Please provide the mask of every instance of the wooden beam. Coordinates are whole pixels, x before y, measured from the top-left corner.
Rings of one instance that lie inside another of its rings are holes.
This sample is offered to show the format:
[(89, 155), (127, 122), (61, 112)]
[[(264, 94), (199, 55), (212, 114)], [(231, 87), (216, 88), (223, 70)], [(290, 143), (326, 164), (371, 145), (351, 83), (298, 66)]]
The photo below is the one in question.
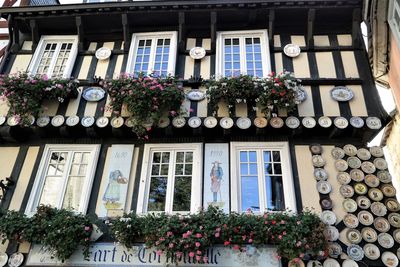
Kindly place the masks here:
[(353, 47), (360, 47), (361, 41), (360, 37), (361, 33), (360, 32), (361, 14), (361, 10), (358, 8), (357, 8), (353, 10), (352, 27), (352, 37)]
[(34, 52), (38, 44), (39, 40), (38, 28), (37, 21), (35, 20), (31, 20), (28, 22), (30, 22), (31, 34), (32, 44), (31, 48)]
[(127, 52), (129, 51), (131, 40), (131, 35), (129, 29), (130, 28), (129, 26), (128, 15), (125, 13), (121, 15), (123, 30), (124, 47), (124, 51)]
[(12, 25), (13, 31), (13, 43), (11, 47), (11, 51), (12, 53), (16, 53), (19, 51), (20, 47), (20, 33), (19, 29), (20, 29), (18, 21), (11, 22), (9, 19), (9, 23)]
[(211, 47), (212, 53), (215, 53), (216, 49), (216, 36), (217, 26), (216, 28), (217, 20), (217, 13), (215, 12), (211, 12), (210, 31), (211, 29)]
[(178, 17), (179, 26), (178, 30), (178, 48), (180, 52), (186, 51), (185, 50), (185, 38), (186, 34), (185, 19), (185, 13), (183, 12), (179, 12)]
[(274, 35), (275, 17), (275, 12), (274, 10), (270, 10), (269, 13), (269, 23), (268, 34), (270, 47), (274, 47)]
[(314, 42), (313, 38), (314, 32), (314, 27), (316, 10), (314, 9), (310, 9), (308, 12), (307, 32), (306, 41), (307, 48), (313, 48), (314, 46)]
[(257, 10), (253, 9), (249, 11), (248, 16), (248, 24), (250, 25), (254, 25), (256, 21), (257, 15)]
[(78, 51), (80, 52), (84, 51), (84, 32), (82, 18), (81, 16), (78, 16), (74, 19), (76, 20), (76, 24), (78, 39)]

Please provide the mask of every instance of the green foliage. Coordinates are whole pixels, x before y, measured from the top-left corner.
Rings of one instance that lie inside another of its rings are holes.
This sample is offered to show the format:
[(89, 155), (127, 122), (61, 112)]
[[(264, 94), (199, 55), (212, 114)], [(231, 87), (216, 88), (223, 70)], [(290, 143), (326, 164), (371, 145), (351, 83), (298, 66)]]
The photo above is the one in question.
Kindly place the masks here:
[(36, 116), (42, 112), (42, 105), (41, 104), (43, 100), (55, 100), (62, 102), (76, 92), (78, 84), (77, 80), (67, 79), (57, 79), (59, 78), (50, 79), (45, 75), (30, 76), (28, 73), (22, 72), (14, 75), (0, 75), (0, 97), (7, 100), (8, 104), (10, 107), (9, 114), (18, 116), (20, 125), (26, 126), (30, 125), (29, 116)]
[[(139, 138), (143, 138), (148, 139), (148, 132), (152, 130), (153, 125), (158, 123), (159, 119), (167, 112), (172, 116), (179, 114), (180, 109), (184, 96), (183, 88), (179, 86), (176, 79), (170, 76), (166, 77), (161, 77), (145, 76), (141, 74), (134, 76), (123, 74), (117, 79), (105, 81), (103, 85), (107, 90), (111, 98), (109, 106), (113, 110), (114, 114), (119, 115), (124, 104), (125, 104), (128, 111), (132, 113), (132, 117), (134, 122), (133, 130)], [(148, 124), (150, 125), (142, 126)]]
[(270, 112), (274, 109), (283, 108), (289, 111), (294, 110), (299, 102), (296, 98), (297, 93), (301, 86), (300, 81), (296, 79), (292, 73), (286, 71), (278, 74), (272, 73), (266, 78), (260, 78), (247, 75), (242, 75), (234, 77), (226, 77), (216, 80), (211, 80), (206, 84), (207, 88), (207, 96), (211, 107), (215, 114), (218, 110), (218, 105), (221, 101), (225, 101), (228, 105), (230, 117), (235, 115), (235, 103), (243, 102), (252, 104), (254, 107), (258, 102), (262, 107), (262, 111), (266, 116), (270, 116)]
[(25, 241), (42, 245), (51, 249), (55, 257), (62, 261), (67, 260), (76, 250), (80, 245), (83, 250), (83, 255), (87, 258), (89, 254), (90, 236), (92, 232), (92, 223), (85, 215), (78, 215), (70, 211), (57, 209), (46, 206), (40, 206), (34, 216), (30, 217), (15, 211), (4, 211), (0, 212), (0, 237), (3, 243), (6, 239), (21, 242)]
[(297, 214), (290, 214), (286, 212), (278, 213), (266, 213), (262, 215), (255, 215), (249, 212), (245, 213), (239, 213), (224, 214), (221, 210), (211, 207), (208, 210), (186, 216), (159, 214), (149, 214), (141, 217), (131, 213), (113, 221), (110, 230), (117, 241), (128, 247), (132, 247), (136, 240), (144, 239), (148, 247), (155, 248), (158, 254), (164, 254), (169, 258), (178, 261), (183, 255), (187, 255), (197, 262), (202, 263), (209, 261), (206, 254), (207, 249), (215, 244), (222, 244), (233, 249), (242, 251), (246, 250), (245, 245), (259, 246), (272, 244), (277, 247), (278, 256), (288, 259), (303, 258), (307, 256), (318, 257), (326, 250), (327, 243), (323, 233), (325, 226), (316, 215), (307, 211)]

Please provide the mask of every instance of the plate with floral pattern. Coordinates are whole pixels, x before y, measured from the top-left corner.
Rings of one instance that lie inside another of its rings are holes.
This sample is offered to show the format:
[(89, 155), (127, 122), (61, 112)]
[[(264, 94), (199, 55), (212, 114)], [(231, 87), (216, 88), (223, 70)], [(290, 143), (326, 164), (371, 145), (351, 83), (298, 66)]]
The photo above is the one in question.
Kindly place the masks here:
[(354, 194), (354, 188), (352, 186), (348, 185), (342, 185), (339, 190), (341, 195), (346, 198), (351, 198)]
[(357, 216), (360, 223), (366, 226), (369, 226), (373, 224), (374, 220), (374, 219), (373, 215), (369, 212), (365, 210), (361, 211), (360, 211)]
[(374, 188), (379, 186), (380, 182), (380, 181), (377, 176), (376, 176), (372, 174), (369, 174), (365, 176), (365, 182), (369, 187), (373, 187)]
[(384, 155), (383, 149), (381, 147), (377, 146), (373, 146), (369, 148), (371, 155), (375, 157), (383, 157)]
[(379, 259), (380, 255), (380, 251), (378, 247), (376, 245), (372, 244), (366, 244), (363, 248), (365, 256), (370, 259), (372, 260), (376, 260)]
[(348, 165), (347, 161), (346, 161), (342, 159), (338, 159), (340, 160), (336, 160), (335, 163), (335, 168), (339, 171), (343, 172), (347, 170), (348, 169)]
[(381, 190), (377, 188), (371, 188), (370, 190), (369, 188), (368, 194), (369, 198), (374, 201), (381, 201), (383, 198), (383, 194)]
[(317, 182), (317, 189), (320, 194), (329, 194), (331, 192), (332, 188), (332, 187), (329, 182), (325, 181), (321, 181)]
[(313, 155), (312, 158), (312, 163), (314, 167), (321, 167), (325, 166), (326, 162), (324, 158), (320, 155)]
[(340, 267), (340, 265), (338, 261), (332, 258), (328, 258), (324, 261), (323, 266), (324, 267)]
[(393, 234), (392, 234), (395, 241), (400, 244), (400, 229), (397, 229), (393, 231)]
[(328, 225), (334, 225), (336, 222), (336, 217), (335, 213), (329, 210), (326, 210), (322, 212), (320, 216), (322, 222)]
[(383, 184), (385, 185), (381, 186), (381, 190), (386, 197), (395, 197), (396, 195), (396, 189), (390, 184)]
[(358, 244), (362, 241), (362, 237), (360, 232), (356, 229), (348, 229), (346, 233), (346, 236), (349, 242), (353, 244)]
[(385, 204), (388, 210), (392, 212), (396, 212), (400, 210), (400, 205), (398, 201), (394, 198), (388, 198), (385, 202)]
[(362, 248), (359, 245), (353, 244), (347, 247), (347, 255), (352, 259), (355, 261), (359, 261), (363, 259), (364, 257), (364, 252)]
[(312, 260), (308, 262), (307, 267), (323, 267), (322, 263), (316, 260)]
[(334, 157), (332, 158), (338, 159), (342, 159), (345, 155), (345, 153), (343, 149), (339, 147), (336, 147), (332, 149), (331, 154)]
[(359, 221), (357, 217), (353, 214), (349, 214), (351, 213), (347, 214), (343, 217), (343, 221), (345, 225), (349, 228), (353, 228), (351, 229), (357, 228), (358, 224), (359, 226)]
[(354, 189), (357, 194), (362, 195), (366, 194), (368, 190), (367, 186), (363, 183), (357, 183), (354, 185)]
[(378, 217), (374, 219), (374, 225), (375, 229), (382, 233), (386, 233), (390, 228), (390, 223), (385, 218), (381, 217)]
[(374, 160), (374, 164), (376, 168), (376, 169), (381, 170), (386, 170), (388, 167), (387, 161), (383, 158), (377, 158)]
[(342, 253), (342, 248), (338, 243), (334, 242), (333, 243), (329, 243), (328, 248), (328, 253), (330, 257), (334, 258), (338, 258)]
[(382, 262), (388, 267), (397, 267), (399, 263), (399, 261), (395, 254), (393, 252), (387, 251), (383, 253), (381, 257)]
[(390, 213), (388, 216), (388, 220), (390, 224), (391, 225), (396, 228), (400, 228), (400, 214), (398, 213)]
[(345, 211), (349, 212), (351, 213), (356, 211), (357, 209), (357, 204), (353, 199), (349, 198), (348, 198), (344, 200), (342, 204)]
[(324, 230), (324, 234), (327, 240), (332, 242), (338, 240), (339, 236), (339, 232), (337, 228), (333, 226), (329, 226)]
[(371, 206), (371, 202), (370, 199), (365, 196), (358, 196), (356, 202), (357, 200), (357, 204), (359, 208), (363, 209), (367, 209)]
[(350, 259), (347, 259), (343, 261), (342, 266), (343, 267), (359, 267), (359, 266), (354, 260)]
[(357, 155), (360, 159), (365, 161), (370, 159), (371, 157), (371, 152), (364, 148), (360, 148), (359, 150), (358, 148)]
[(343, 185), (349, 184), (351, 182), (351, 178), (349, 174), (346, 172), (339, 172), (337, 175), (337, 179), (340, 184)]
[(361, 233), (363, 240), (369, 243), (373, 243), (377, 241), (377, 238), (378, 236), (376, 232), (373, 228), (369, 227), (364, 227), (363, 229), (362, 227)]
[(378, 171), (377, 176), (379, 180), (383, 183), (390, 183), (392, 180), (391, 174), (387, 171), (386, 170), (384, 171)]
[(344, 146), (343, 149), (346, 155), (351, 156), (356, 156), (357, 154), (357, 149), (354, 145), (350, 144), (348, 144)]
[(390, 234), (386, 233), (380, 233), (378, 236), (378, 242), (383, 248), (387, 248), (388, 249), (392, 247), (393, 247), (394, 243), (394, 239), (393, 238)]
[(365, 176), (363, 172), (361, 170), (357, 169), (353, 169), (350, 171), (350, 175), (351, 179), (357, 182), (359, 182), (363, 181)]
[(374, 173), (376, 170), (376, 169), (375, 165), (371, 162), (366, 161), (361, 164), (361, 168), (365, 173), (370, 174)]
[(359, 158), (352, 156), (354, 157), (349, 157), (347, 158), (347, 162), (349, 166), (350, 167), (354, 169), (360, 168), (361, 166), (361, 160)]
[(386, 207), (383, 203), (379, 202), (373, 202), (370, 207), (373, 214), (377, 216), (385, 216), (387, 212), (387, 208)]
[(326, 170), (322, 168), (315, 168), (314, 171), (314, 177), (315, 177), (317, 181), (323, 180), (327, 180), (328, 176), (328, 174)]

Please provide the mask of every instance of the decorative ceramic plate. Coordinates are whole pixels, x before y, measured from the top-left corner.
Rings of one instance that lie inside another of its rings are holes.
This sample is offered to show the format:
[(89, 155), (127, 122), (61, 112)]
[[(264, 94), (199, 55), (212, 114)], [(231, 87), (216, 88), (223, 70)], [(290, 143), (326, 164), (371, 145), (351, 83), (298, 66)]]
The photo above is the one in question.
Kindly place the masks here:
[(64, 116), (60, 115), (58, 115), (54, 116), (51, 120), (51, 124), (55, 127), (59, 127), (64, 124), (65, 119)]
[(316, 125), (316, 120), (314, 118), (310, 117), (304, 117), (302, 120), (302, 124), (305, 128), (309, 128), (310, 129), (315, 127)]
[(288, 267), (305, 267), (305, 264), (301, 259), (297, 258), (296, 260), (292, 260), (288, 263)]
[(128, 118), (127, 118), (124, 123), (126, 127), (127, 126), (129, 128), (131, 128), (135, 125), (136, 119), (135, 119), (132, 117)]
[(340, 160), (336, 160), (335, 163), (335, 167), (337, 170), (342, 172), (347, 170), (348, 168), (348, 166), (347, 161), (346, 161), (342, 159), (338, 159)]
[(315, 168), (314, 171), (314, 177), (315, 177), (317, 181), (323, 180), (327, 180), (328, 176), (328, 174), (326, 170), (322, 168)]
[(343, 267), (359, 267), (359, 266), (355, 261), (350, 259), (347, 259), (343, 261), (342, 266)]
[(360, 232), (356, 229), (348, 229), (346, 233), (346, 236), (349, 242), (353, 244), (358, 244), (362, 241), (362, 237)]
[(254, 122), (254, 125), (258, 128), (265, 128), (268, 124), (268, 122), (266, 118), (262, 117), (257, 117), (256, 119), (255, 117), (253, 124)]
[(73, 127), (79, 124), (80, 120), (80, 118), (76, 115), (71, 116), (67, 117), (66, 121), (65, 122), (66, 125), (72, 127)]
[(388, 220), (390, 224), (391, 225), (396, 228), (400, 228), (400, 214), (398, 213), (390, 213), (388, 216)]
[(121, 117), (114, 117), (112, 118), (110, 123), (113, 128), (119, 128), (123, 126), (124, 124), (124, 119)]
[(81, 125), (85, 127), (89, 127), (93, 126), (95, 122), (95, 118), (92, 116), (84, 116), (81, 120)]
[(359, 245), (353, 244), (347, 247), (347, 255), (352, 259), (356, 261), (359, 261), (363, 259), (364, 257), (364, 252), (362, 248)]
[(334, 100), (342, 102), (351, 100), (354, 96), (354, 94), (350, 88), (343, 86), (337, 86), (330, 90), (330, 92), (331, 96)]
[(369, 174), (365, 176), (365, 182), (369, 187), (373, 187), (374, 188), (379, 186), (380, 182), (380, 181), (377, 176), (376, 176), (372, 174)]
[(300, 54), (301, 50), (299, 46), (295, 44), (289, 44), (285, 45), (283, 50), (285, 55), (289, 57), (296, 57)]
[(346, 155), (351, 156), (356, 156), (357, 154), (357, 149), (354, 145), (350, 144), (348, 144), (344, 146), (343, 149)]
[(158, 128), (165, 128), (169, 126), (171, 122), (169, 118), (164, 116), (165, 117), (161, 117), (158, 122), (157, 125)]
[(342, 129), (348, 128), (347, 127), (349, 123), (347, 119), (343, 117), (336, 117), (334, 120), (334, 124), (337, 128)]
[(377, 260), (380, 256), (380, 251), (378, 247), (376, 245), (372, 244), (366, 244), (363, 248), (365, 256), (370, 259), (373, 260)]
[(291, 129), (295, 129), (299, 127), (300, 125), (300, 121), (297, 117), (291, 116), (289, 117), (285, 120), (285, 122), (286, 126)]
[(355, 228), (359, 225), (359, 221), (356, 215), (348, 213), (350, 214), (346, 214), (343, 218), (343, 221), (345, 225), (349, 228)]
[(332, 125), (332, 121), (329, 117), (325, 116), (322, 116), (324, 117), (320, 117), (318, 120), (318, 124), (322, 127), (324, 128), (328, 128)]
[(364, 125), (365, 124), (363, 119), (359, 117), (355, 116), (355, 117), (350, 118), (350, 124), (355, 128), (362, 128)]
[(318, 144), (311, 144), (309, 147), (310, 150), (312, 154), (317, 155), (323, 154), (322, 153), (322, 146)]
[(332, 149), (331, 154), (334, 158), (338, 160), (338, 159), (342, 159), (345, 155), (345, 151), (341, 148), (340, 147), (336, 147)]
[(400, 243), (400, 229), (395, 229), (397, 230), (394, 230), (392, 235), (394, 239), (397, 243)]
[(360, 182), (364, 180), (364, 174), (361, 170), (357, 169), (353, 169), (350, 171), (350, 175), (351, 179), (357, 182)]
[(328, 198), (325, 198), (320, 200), (320, 204), (322, 208), (322, 209), (327, 210), (332, 209), (333, 206), (332, 201), (332, 200)]
[(0, 267), (2, 267), (6, 265), (8, 261), (8, 255), (4, 252), (0, 252)]
[(386, 233), (390, 228), (390, 223), (385, 218), (381, 217), (378, 217), (374, 219), (374, 225), (375, 229), (382, 233)]
[(180, 128), (184, 127), (186, 123), (186, 119), (185, 118), (181, 116), (176, 116), (178, 117), (174, 117), (172, 121), (172, 125), (176, 128)]
[(82, 97), (89, 102), (95, 102), (99, 101), (104, 98), (105, 94), (105, 90), (103, 88), (99, 87), (89, 87), (85, 89), (82, 94)]
[(237, 119), (236, 124), (238, 127), (238, 128), (242, 129), (246, 129), (250, 128), (251, 124), (251, 120), (248, 118), (242, 117)]
[(392, 212), (396, 212), (400, 210), (400, 205), (398, 201), (394, 198), (390, 198), (385, 201), (385, 204), (388, 210)]
[(370, 159), (371, 158), (371, 154), (368, 150), (364, 148), (360, 148), (359, 150), (358, 148), (357, 155), (360, 159), (365, 161)]
[(103, 128), (107, 126), (109, 122), (109, 118), (104, 116), (97, 118), (96, 122), (96, 126), (100, 128)]
[(383, 158), (376, 158), (374, 161), (374, 163), (375, 167), (379, 170), (386, 170), (388, 167), (388, 165), (385, 159)]
[(384, 155), (383, 149), (381, 147), (377, 146), (373, 146), (369, 148), (370, 152), (371, 152), (372, 156), (377, 157), (383, 157)]
[(360, 207), (362, 209), (367, 209), (371, 206), (371, 202), (370, 202), (369, 198), (368, 198), (365, 196), (360, 196), (358, 197), (357, 198), (357, 203), (358, 207)]
[(338, 261), (334, 259), (330, 258), (328, 258), (324, 261), (323, 266), (324, 267), (340, 267), (340, 265)]
[(295, 89), (294, 92), (294, 100), (298, 103), (300, 103), (306, 100), (307, 98), (307, 93), (305, 89), (301, 86), (298, 86), (296, 91)]
[(206, 54), (206, 50), (202, 47), (192, 47), (194, 48), (190, 49), (189, 54), (191, 58), (196, 59), (200, 59), (204, 58)]
[(270, 125), (274, 128), (282, 128), (284, 124), (284, 121), (279, 117), (274, 117), (270, 119)]
[(307, 263), (307, 267), (323, 267), (322, 263), (316, 260), (312, 260)]
[(372, 188), (368, 191), (368, 195), (371, 200), (376, 201), (381, 201), (383, 198), (383, 194), (381, 190), (377, 188)]
[(392, 236), (387, 233), (382, 233), (378, 235), (378, 242), (383, 248), (387, 248), (388, 249), (394, 246), (394, 240)]
[(330, 257), (334, 258), (338, 258), (342, 253), (342, 248), (338, 243), (334, 242), (333, 243), (329, 243), (328, 248), (328, 253)]
[(320, 216), (322, 222), (328, 225), (334, 225), (336, 222), (336, 216), (334, 212), (327, 210), (326, 210), (322, 212)]
[(382, 126), (381, 120), (379, 118), (375, 117), (368, 117), (366, 120), (366, 124), (368, 128), (373, 129), (380, 129)]
[(395, 197), (396, 195), (396, 189), (390, 184), (385, 184), (381, 186), (381, 189), (383, 193), (386, 197)]
[(327, 240), (332, 242), (338, 240), (339, 236), (339, 232), (337, 228), (333, 226), (326, 226), (328, 227), (324, 230), (324, 234)]
[(357, 183), (354, 185), (354, 189), (357, 194), (362, 195), (366, 194), (368, 191), (368, 187), (363, 183)]
[(361, 166), (361, 160), (359, 158), (355, 157), (348, 157), (347, 162), (349, 166), (350, 167), (354, 169), (360, 168)]
[(376, 168), (372, 162), (371, 162), (366, 161), (361, 164), (361, 168), (365, 173), (370, 174), (374, 173), (376, 170)]
[(379, 180), (383, 183), (390, 183), (392, 180), (391, 174), (387, 171), (378, 171), (377, 176)]
[(105, 47), (100, 47), (102, 48), (97, 49), (95, 53), (95, 57), (100, 60), (104, 60), (110, 57), (111, 53), (111, 50), (109, 48)]
[(217, 126), (218, 122), (216, 118), (211, 116), (207, 117), (206, 117), (203, 122), (205, 127), (208, 128), (213, 128)]
[(354, 194), (354, 188), (352, 186), (348, 185), (341, 185), (340, 189), (339, 190), (341, 195), (346, 198), (351, 198)]
[(357, 203), (352, 199), (348, 198), (344, 200), (342, 204), (345, 211), (346, 211), (351, 213), (356, 211), (357, 209)]
[(225, 129), (230, 129), (234, 124), (233, 120), (231, 119), (233, 118), (227, 117), (223, 117), (220, 121), (219, 123), (222, 128)]
[(390, 267), (394, 267), (398, 266), (399, 262), (398, 258), (396, 256), (393, 252), (387, 251), (382, 254), (381, 259), (383, 263), (385, 266)]
[(339, 172), (337, 175), (337, 179), (340, 184), (343, 185), (349, 184), (351, 182), (351, 178), (349, 174), (346, 172)]
[(325, 166), (326, 162), (322, 156), (320, 155), (313, 155), (312, 158), (312, 163), (314, 167), (321, 167)]
[(321, 194), (329, 194), (331, 192), (332, 188), (332, 187), (329, 182), (325, 181), (318, 181), (316, 187), (317, 187), (317, 191)]
[(36, 123), (39, 127), (45, 127), (50, 123), (50, 119), (49, 116), (41, 116), (37, 118)]
[(366, 226), (369, 226), (373, 224), (374, 220), (374, 219), (373, 215), (369, 212), (365, 210), (359, 212), (357, 217), (360, 223)]
[(364, 240), (365, 241), (369, 243), (373, 243), (377, 241), (377, 234), (375, 230), (373, 228), (369, 227), (365, 227), (361, 229), (361, 234)]
[(17, 253), (13, 253), (9, 258), (8, 263), (9, 267), (17, 267), (21, 266), (24, 260), (24, 255), (22, 253), (18, 252)]
[(194, 128), (194, 129), (200, 127), (202, 123), (201, 118), (197, 117), (198, 116), (193, 116), (188, 119), (188, 123), (189, 127)]
[(373, 214), (377, 216), (385, 216), (387, 212), (387, 208), (386, 207), (383, 203), (379, 202), (373, 202), (370, 207)]

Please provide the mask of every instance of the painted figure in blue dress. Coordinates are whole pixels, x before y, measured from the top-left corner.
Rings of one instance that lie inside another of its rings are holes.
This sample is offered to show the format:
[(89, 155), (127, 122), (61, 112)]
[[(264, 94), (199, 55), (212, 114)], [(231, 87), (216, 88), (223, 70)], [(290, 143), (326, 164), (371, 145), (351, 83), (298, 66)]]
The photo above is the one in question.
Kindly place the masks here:
[(213, 202), (217, 202), (218, 200), (218, 191), (220, 195), (220, 201), (222, 201), (221, 191), (220, 190), (223, 173), (223, 170), (221, 166), (220, 168), (220, 162), (216, 161), (212, 163), (214, 165), (213, 166), (210, 173), (211, 183), (211, 190), (213, 193)]
[(120, 184), (122, 184), (127, 183), (126, 178), (123, 177), (123, 175), (120, 170), (115, 170), (110, 172), (109, 178), (109, 182), (106, 189), (103, 197), (103, 201), (107, 203), (115, 203), (120, 201)]

